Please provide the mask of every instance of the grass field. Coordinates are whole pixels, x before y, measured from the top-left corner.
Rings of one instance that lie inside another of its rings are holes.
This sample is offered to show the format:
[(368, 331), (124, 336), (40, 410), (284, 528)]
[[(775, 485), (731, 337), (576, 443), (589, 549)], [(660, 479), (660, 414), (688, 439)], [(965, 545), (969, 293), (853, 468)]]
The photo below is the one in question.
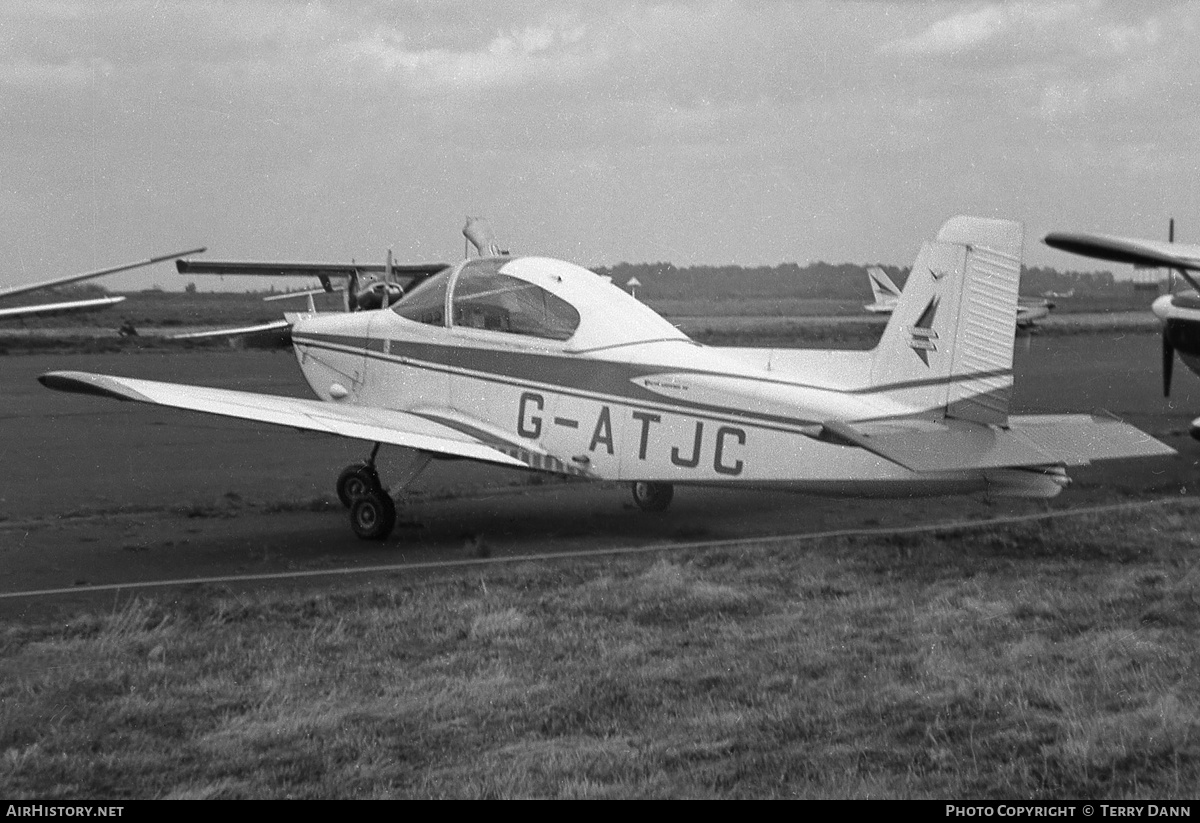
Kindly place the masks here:
[(865, 798), (1190, 798), (1200, 783), (1200, 584), (1196, 556), (1200, 506), (1187, 500), (1125, 511), (924, 534), (826, 539), (758, 547), (680, 549), (647, 556), (493, 566), (427, 576), (405, 575), (314, 591), (245, 593), (209, 589), (121, 600), (100, 611), (5, 625), (0, 643), (0, 787), (7, 798), (744, 797)]

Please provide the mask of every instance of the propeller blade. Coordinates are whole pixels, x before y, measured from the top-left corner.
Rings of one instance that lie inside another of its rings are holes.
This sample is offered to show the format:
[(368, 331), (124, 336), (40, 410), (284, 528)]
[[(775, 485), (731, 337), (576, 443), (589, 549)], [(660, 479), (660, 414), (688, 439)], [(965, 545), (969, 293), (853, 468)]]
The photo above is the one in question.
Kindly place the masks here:
[(1162, 347), (1163, 385), (1164, 397), (1169, 397), (1170, 391), (1174, 358), (1174, 349), (1166, 329), (1164, 326), (1162, 337)]

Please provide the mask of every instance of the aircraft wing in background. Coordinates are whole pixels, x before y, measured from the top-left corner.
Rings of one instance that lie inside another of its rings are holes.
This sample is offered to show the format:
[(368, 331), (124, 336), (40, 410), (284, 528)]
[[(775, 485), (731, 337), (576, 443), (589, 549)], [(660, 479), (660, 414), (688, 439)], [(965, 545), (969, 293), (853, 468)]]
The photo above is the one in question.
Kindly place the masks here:
[(380, 264), (298, 262), (212, 261), (198, 261), (180, 258), (175, 264), (179, 274), (205, 274), (237, 276), (295, 277), (317, 277), (326, 292), (333, 292), (331, 278), (356, 278), (364, 274), (391, 274), (397, 277), (412, 279), (422, 279), (449, 267), (450, 263)]
[(194, 340), (243, 337), (260, 335), (264, 336), (269, 335), (277, 336), (281, 344), (290, 343), (290, 332), (293, 322), (287, 318), (281, 320), (250, 326), (232, 328), (208, 330), (170, 335), (167, 339), (178, 340)]
[[(180, 274), (207, 274), (239, 276), (295, 277), (316, 277), (325, 292), (342, 291), (345, 311), (380, 308), (398, 300), (405, 290), (394, 280), (401, 279), (410, 284), (425, 279), (451, 266), (447, 263), (394, 264), (389, 251), (387, 264), (295, 262), (208, 261), (178, 260), (175, 265)], [(333, 286), (332, 278), (345, 278), (345, 285)]]
[(126, 298), (122, 296), (97, 298), (27, 306), (0, 308), (0, 319), (18, 318), (30, 316), (46, 316), (105, 308), (123, 302)]
[[(193, 254), (205, 252), (204, 247), (187, 250), (159, 256), (140, 261), (33, 283), (0, 289), (0, 299), (44, 289), (93, 279), (112, 274), (144, 267)], [(0, 319), (22, 318), (27, 316), (46, 315), (91, 310), (107, 307), (123, 301), (125, 297), (107, 297), (23, 306), (0, 309)]]
[(1200, 246), (1105, 235), (1076, 233), (1055, 232), (1047, 235), (1042, 242), (1053, 248), (1097, 259), (1130, 264), (1142, 267), (1162, 267), (1183, 270), (1200, 271)]

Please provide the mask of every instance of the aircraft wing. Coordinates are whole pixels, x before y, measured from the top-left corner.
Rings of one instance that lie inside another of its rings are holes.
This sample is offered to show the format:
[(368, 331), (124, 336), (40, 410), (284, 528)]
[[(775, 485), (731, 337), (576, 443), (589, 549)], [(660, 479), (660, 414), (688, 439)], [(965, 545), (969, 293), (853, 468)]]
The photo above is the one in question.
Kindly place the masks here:
[[(348, 278), (365, 273), (387, 273), (390, 269), (384, 264), (293, 262), (203, 261), (180, 259), (175, 262), (179, 274), (202, 274), (279, 277), (317, 277), (325, 286), (331, 277)], [(432, 262), (434, 263), (392, 264), (390, 270), (392, 274), (399, 277), (420, 278), (430, 276), (450, 267), (450, 263)]]
[(1105, 415), (1030, 415), (1009, 417), (1006, 428), (953, 419), (904, 418), (863, 423), (827, 422), (823, 425), (822, 439), (860, 447), (913, 471), (922, 472), (1059, 465), (1078, 466), (1097, 460), (1175, 454), (1174, 450), (1122, 421)]
[(124, 296), (109, 297), (24, 306), (4, 308), (0, 308), (0, 319), (6, 319), (21, 318), (31, 316), (41, 316), (105, 308), (119, 303), (125, 300)]
[(171, 335), (167, 339), (178, 340), (193, 340), (235, 337), (264, 334), (272, 332), (279, 332), (290, 331), (293, 324), (290, 320), (283, 319), (277, 321), (251, 326), (234, 328), (209, 330)]
[(465, 458), (526, 469), (529, 464), (504, 452), (481, 437), (423, 416), (398, 411), (239, 391), (70, 371), (42, 374), (38, 380), (50, 389), (152, 404), (283, 426), (410, 448), (442, 455)]
[(0, 298), (12, 296), (50, 287), (98, 278), (107, 275), (143, 267), (193, 254), (198, 254), (207, 250), (203, 247), (162, 255), (145, 260), (58, 278), (14, 287), (0, 288)]
[(1162, 267), (1200, 271), (1200, 246), (1180, 244), (1114, 236), (1055, 232), (1047, 235), (1042, 242), (1054, 248), (1093, 258), (1115, 262), (1128, 263), (1144, 267)]

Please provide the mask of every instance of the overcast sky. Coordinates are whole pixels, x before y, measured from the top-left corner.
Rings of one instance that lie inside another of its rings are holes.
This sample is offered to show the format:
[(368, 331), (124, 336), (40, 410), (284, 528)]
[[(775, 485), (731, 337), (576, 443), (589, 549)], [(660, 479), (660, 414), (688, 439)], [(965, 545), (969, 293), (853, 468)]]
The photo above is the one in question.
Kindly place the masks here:
[[(829, 261), (907, 265), (947, 217), (961, 212), (1018, 219), (1026, 224), (1026, 263), (1086, 270), (1102, 266), (1043, 247), (1039, 239), (1051, 230), (1095, 230), (1164, 238), (1168, 216), (1176, 216), (1181, 240), (1200, 243), (1200, 3), (1172, 2), (607, 2), (303, 2), (299, 0), (4, 0), (0, 10), (0, 285), (10, 285), (205, 244), (212, 259), (379, 260), (390, 246), (404, 260), (460, 260), (465, 215), (488, 216), (504, 246), (592, 265), (669, 260), (677, 265)], [(166, 266), (111, 282), (117, 289), (178, 284), (179, 275)]]

